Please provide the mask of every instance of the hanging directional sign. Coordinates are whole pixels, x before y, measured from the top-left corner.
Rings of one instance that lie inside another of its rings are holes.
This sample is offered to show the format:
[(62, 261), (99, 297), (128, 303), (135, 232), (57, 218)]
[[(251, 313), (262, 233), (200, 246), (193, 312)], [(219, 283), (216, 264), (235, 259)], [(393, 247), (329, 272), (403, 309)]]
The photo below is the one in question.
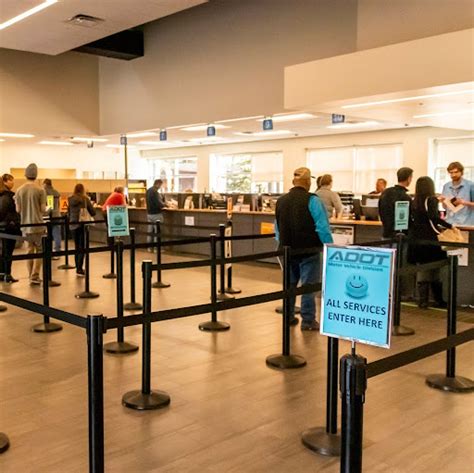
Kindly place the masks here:
[(125, 135), (121, 135), (120, 138), (120, 144), (125, 146), (126, 144), (127, 146), (127, 136)]
[(265, 131), (273, 130), (273, 120), (270, 118), (265, 118), (262, 123), (263, 129)]
[(345, 122), (345, 115), (339, 114), (332, 114), (332, 124), (340, 124)]
[(159, 136), (159, 140), (162, 141), (167, 141), (167, 130), (160, 130)]
[(215, 126), (211, 125), (210, 124), (207, 128), (207, 136), (210, 137), (216, 136), (216, 130)]

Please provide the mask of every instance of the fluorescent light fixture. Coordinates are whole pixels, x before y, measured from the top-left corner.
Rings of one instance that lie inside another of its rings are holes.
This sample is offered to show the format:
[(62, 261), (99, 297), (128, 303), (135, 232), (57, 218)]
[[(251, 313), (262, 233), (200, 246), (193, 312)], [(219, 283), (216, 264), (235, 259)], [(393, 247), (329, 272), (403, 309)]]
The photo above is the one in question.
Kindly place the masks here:
[(188, 141), (190, 141), (194, 143), (199, 142), (209, 143), (225, 141), (225, 139), (221, 137), (215, 136), (210, 136), (206, 137), (198, 138), (193, 138)]
[(73, 146), (73, 143), (69, 142), (61, 141), (42, 141), (38, 143), (42, 145), (49, 145), (66, 146)]
[(139, 132), (130, 134), (126, 134), (127, 138), (138, 138), (145, 137), (158, 136), (158, 134), (159, 133), (150, 131), (151, 132)]
[(0, 142), (5, 142), (5, 139), (1, 139), (0, 137)]
[[(292, 121), (305, 120), (314, 118), (318, 118), (317, 116), (310, 113), (302, 112), (303, 113), (285, 114), (281, 114), (273, 115), (272, 118), (273, 122), (281, 122)], [(256, 121), (263, 122), (264, 118), (261, 118)]]
[(220, 120), (219, 120), (214, 123), (225, 123), (241, 121), (252, 120), (263, 119), (264, 117), (264, 115), (260, 115), (256, 116), (252, 116), (239, 118)]
[(236, 135), (243, 136), (249, 136), (251, 137), (256, 136), (260, 137), (269, 136), (278, 136), (291, 134), (295, 134), (296, 133), (289, 130), (270, 130), (268, 131), (264, 131), (249, 133), (241, 132), (237, 132), (233, 133)]
[(33, 15), (54, 4), (59, 0), (46, 0), (39, 5), (28, 10), (4, 22), (0, 24), (0, 31), (26, 18)]
[(165, 146), (170, 144), (170, 142), (164, 141), (148, 141), (144, 140), (146, 141), (139, 141), (138, 144), (141, 145), (147, 145), (154, 146), (156, 145), (161, 146)]
[(34, 136), (33, 134), (29, 134), (13, 133), (0, 133), (0, 137), (4, 137), (21, 138), (33, 138)]
[(416, 96), (401, 98), (361, 103), (357, 104), (345, 105), (340, 108), (345, 109), (349, 109), (367, 107), (387, 104), (403, 102), (432, 98), (450, 96), (457, 95), (461, 95), (470, 93), (474, 93), (474, 89), (469, 89), (467, 90), (446, 92)]
[(370, 127), (375, 126), (379, 124), (377, 121), (364, 121), (366, 122), (350, 123), (343, 123), (332, 125), (327, 126), (328, 129), (342, 129), (364, 127)]
[(442, 112), (423, 114), (413, 116), (413, 118), (419, 118), (438, 117), (462, 114), (470, 114), (474, 113), (474, 109), (467, 109), (463, 110), (453, 111)]
[(205, 131), (207, 130), (209, 126), (214, 126), (215, 129), (221, 129), (230, 128), (230, 127), (225, 125), (219, 124), (206, 124), (204, 125), (191, 126), (189, 127), (181, 128), (182, 131)]
[[(107, 144), (106, 147), (111, 148), (117, 148), (117, 149), (125, 147), (123, 146), (125, 145), (115, 144)], [(127, 145), (128, 150), (129, 149), (133, 149), (137, 147), (132, 145), (131, 145)]]
[(74, 137), (73, 136), (72, 141), (83, 142), (107, 142), (108, 140), (109, 139), (101, 138), (96, 138), (78, 137)]

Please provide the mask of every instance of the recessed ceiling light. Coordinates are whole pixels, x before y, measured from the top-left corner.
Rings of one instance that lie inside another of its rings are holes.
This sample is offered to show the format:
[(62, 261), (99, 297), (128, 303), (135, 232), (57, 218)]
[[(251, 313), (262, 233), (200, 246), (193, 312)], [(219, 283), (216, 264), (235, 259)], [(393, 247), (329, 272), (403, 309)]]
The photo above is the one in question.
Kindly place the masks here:
[(4, 132), (6, 133), (0, 133), (0, 137), (4, 137), (21, 138), (33, 138), (34, 136), (33, 134), (29, 134), (13, 133), (8, 133)]
[(58, 0), (47, 0), (42, 3), (4, 22), (0, 24), (0, 31), (28, 17), (35, 14), (48, 7), (58, 2)]
[(137, 138), (155, 136), (156, 136), (160, 135), (156, 132), (136, 132), (138, 133), (126, 134), (127, 138)]
[[(273, 115), (272, 118), (273, 122), (281, 122), (292, 121), (305, 120), (314, 118), (318, 118), (317, 116), (310, 113), (309, 113), (304, 112), (304, 113), (285, 114), (281, 114)], [(257, 121), (261, 122), (263, 121), (263, 117)]]
[(73, 143), (69, 142), (61, 141), (42, 141), (38, 143), (42, 145), (49, 145), (66, 146), (73, 146)]
[(464, 110), (452, 111), (443, 112), (431, 113), (418, 115), (414, 115), (413, 118), (419, 118), (436, 117), (453, 115), (464, 114), (470, 114), (474, 113), (474, 109), (468, 109)]
[(236, 135), (243, 136), (259, 136), (257, 137), (266, 136), (277, 136), (282, 135), (295, 134), (295, 133), (289, 130), (268, 130), (270, 131), (250, 132), (237, 132), (233, 133)]
[(225, 125), (219, 124), (204, 124), (206, 125), (201, 125), (186, 127), (180, 129), (183, 131), (191, 131), (189, 132), (196, 131), (206, 131), (209, 126), (213, 126), (216, 129), (221, 129), (230, 128), (230, 127)]
[(340, 108), (345, 109), (349, 109), (365, 107), (381, 105), (393, 103), (405, 102), (410, 101), (423, 99), (440, 97), (458, 95), (466, 94), (470, 93), (474, 93), (474, 89), (469, 89), (467, 90), (446, 92), (416, 96), (395, 99), (391, 99), (383, 100), (379, 101), (367, 102), (356, 104), (345, 105)]
[(332, 125), (327, 126), (328, 129), (345, 129), (349, 128), (366, 127), (370, 127), (378, 125), (379, 123), (375, 121), (364, 121), (366, 122), (350, 123), (344, 123)]
[(108, 140), (109, 139), (101, 138), (96, 138), (78, 137), (74, 137), (73, 136), (72, 141), (85, 142), (107, 142)]
[[(106, 147), (111, 148), (124, 148), (124, 145), (116, 144), (107, 144)], [(132, 145), (127, 145), (128, 150), (129, 149), (133, 149), (137, 147), (133, 145)]]

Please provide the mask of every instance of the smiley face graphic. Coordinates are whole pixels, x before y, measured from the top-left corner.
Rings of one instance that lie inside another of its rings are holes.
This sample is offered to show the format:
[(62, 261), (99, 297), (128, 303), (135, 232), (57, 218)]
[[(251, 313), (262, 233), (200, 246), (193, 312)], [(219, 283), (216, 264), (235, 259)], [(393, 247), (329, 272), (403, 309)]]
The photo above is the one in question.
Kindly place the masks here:
[(352, 274), (347, 278), (346, 283), (346, 292), (350, 297), (359, 299), (365, 297), (368, 293), (368, 283), (365, 277), (357, 274)]

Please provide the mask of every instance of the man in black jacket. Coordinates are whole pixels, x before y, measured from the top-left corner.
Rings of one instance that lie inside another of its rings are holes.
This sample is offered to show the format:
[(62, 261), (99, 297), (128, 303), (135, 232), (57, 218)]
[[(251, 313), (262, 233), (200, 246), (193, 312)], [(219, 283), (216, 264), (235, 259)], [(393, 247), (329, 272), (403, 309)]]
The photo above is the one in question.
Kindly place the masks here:
[[(148, 232), (154, 232), (156, 228), (154, 224), (157, 222), (163, 222), (163, 209), (167, 206), (163, 195), (158, 192), (161, 187), (163, 182), (161, 179), (156, 179), (153, 186), (148, 189), (146, 193), (147, 219), (152, 225), (149, 226)], [(151, 236), (148, 236), (147, 240), (150, 244), (153, 240)], [(152, 248), (148, 248), (149, 253), (153, 251)]]
[(406, 167), (402, 167), (397, 172), (397, 176), (398, 184), (385, 190), (382, 194), (379, 201), (379, 213), (383, 226), (383, 238), (393, 238), (396, 234), (394, 227), (395, 225), (395, 204), (399, 201), (406, 201), (411, 202), (411, 198), (408, 194), (408, 189), (413, 177), (413, 169)]

